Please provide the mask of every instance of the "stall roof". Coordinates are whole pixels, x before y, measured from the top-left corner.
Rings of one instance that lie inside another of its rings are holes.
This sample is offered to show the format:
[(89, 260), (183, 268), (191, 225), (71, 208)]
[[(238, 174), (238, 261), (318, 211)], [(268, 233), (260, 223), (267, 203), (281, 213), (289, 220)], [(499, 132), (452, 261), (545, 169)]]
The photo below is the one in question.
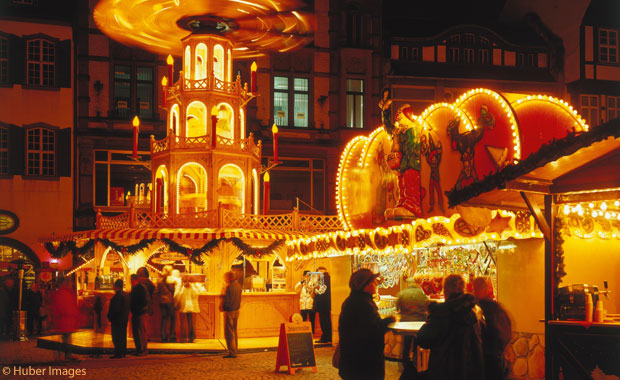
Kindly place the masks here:
[(543, 196), (548, 194), (563, 195), (605, 189), (620, 189), (620, 119), (615, 119), (581, 134), (570, 134), (564, 138), (552, 141), (542, 146), (539, 150), (517, 164), (510, 165), (478, 182), (459, 190), (447, 191), (450, 207), (458, 205), (508, 209), (520, 209), (528, 208), (520, 192), (528, 193), (528, 197), (539, 205), (543, 204)]
[(59, 242), (77, 240), (100, 239), (108, 239), (114, 241), (120, 241), (150, 239), (163, 239), (165, 238), (177, 241), (186, 240), (192, 241), (193, 240), (207, 241), (219, 238), (230, 238), (234, 237), (258, 240), (297, 239), (299, 238), (312, 236), (312, 234), (271, 230), (232, 229), (228, 228), (217, 229), (209, 228), (120, 228), (116, 229), (100, 229), (87, 231), (77, 232), (65, 235), (55, 235), (46, 237), (39, 240), (40, 243)]

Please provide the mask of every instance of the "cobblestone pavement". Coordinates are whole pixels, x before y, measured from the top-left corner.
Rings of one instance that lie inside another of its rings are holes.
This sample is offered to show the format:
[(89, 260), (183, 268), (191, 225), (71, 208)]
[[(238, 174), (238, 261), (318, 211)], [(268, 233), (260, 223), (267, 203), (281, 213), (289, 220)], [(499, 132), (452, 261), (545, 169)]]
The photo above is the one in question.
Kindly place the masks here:
[[(210, 379), (216, 380), (233, 379), (238, 380), (287, 379), (339, 379), (336, 369), (331, 366), (331, 359), (334, 348), (316, 348), (317, 373), (313, 373), (311, 369), (303, 369), (290, 376), (286, 370), (283, 366), (280, 373), (275, 372), (276, 351), (249, 353), (243, 353), (234, 359), (226, 359), (219, 355), (151, 355), (144, 357), (130, 357), (112, 360), (105, 357), (95, 358), (79, 355), (80, 362), (59, 361), (59, 354), (54, 351), (37, 348), (35, 341), (23, 342), (2, 342), (0, 344), (0, 379), (20, 379), (37, 380), (41, 379), (102, 380), (123, 380), (127, 379), (170, 380), (180, 379), (187, 380)], [(399, 379), (398, 365), (393, 362), (386, 362), (386, 379)], [(19, 374), (18, 369), (31, 371), (39, 370), (39, 375), (34, 374), (25, 376)], [(50, 375), (51, 370), (61, 375)]]

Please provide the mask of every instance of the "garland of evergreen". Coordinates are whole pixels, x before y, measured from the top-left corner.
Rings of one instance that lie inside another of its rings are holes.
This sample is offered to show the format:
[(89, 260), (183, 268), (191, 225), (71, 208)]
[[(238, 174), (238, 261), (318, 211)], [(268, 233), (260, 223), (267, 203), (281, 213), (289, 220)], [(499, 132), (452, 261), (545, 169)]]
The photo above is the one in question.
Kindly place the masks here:
[[(171, 239), (165, 238), (159, 239), (168, 246), (169, 251), (183, 254), (189, 257), (194, 264), (201, 265), (205, 263), (201, 256), (204, 254), (209, 255), (221, 242), (225, 241), (230, 242), (238, 248), (244, 256), (257, 257), (270, 254), (285, 243), (284, 239), (277, 240), (266, 247), (254, 247), (247, 244), (237, 237), (230, 238), (217, 238), (210, 241), (205, 244), (200, 248), (195, 249), (181, 245)], [(153, 238), (151, 239), (144, 239), (133, 245), (123, 246), (113, 242), (108, 239), (91, 239), (81, 247), (77, 247), (77, 245), (74, 241), (62, 242), (56, 247), (51, 243), (45, 243), (45, 247), (54, 258), (62, 258), (68, 253), (72, 253), (76, 258), (80, 256), (90, 259), (93, 255), (95, 242), (100, 242), (105, 246), (113, 249), (118, 252), (125, 253), (132, 255), (146, 248), (158, 239)]]
[(564, 156), (567, 156), (582, 148), (586, 147), (610, 137), (620, 138), (620, 118), (617, 118), (596, 127), (590, 129), (588, 132), (578, 133), (573, 132), (561, 139), (555, 139), (541, 146), (539, 150), (517, 164), (512, 164), (507, 166), (503, 169), (486, 177), (482, 180), (474, 183), (460, 190), (453, 189), (445, 192), (448, 198), (450, 207), (453, 207), (483, 193), (487, 192), (496, 188), (500, 189), (505, 188), (506, 183), (530, 172), (535, 169), (543, 166)]
[(558, 289), (563, 277), (566, 275), (565, 269), (564, 256), (564, 251), (563, 246), (564, 240), (562, 236), (562, 233), (564, 226), (563, 220), (559, 217), (556, 217), (554, 227), (554, 249), (553, 254), (554, 260), (553, 277), (553, 290), (554, 294), (557, 294)]

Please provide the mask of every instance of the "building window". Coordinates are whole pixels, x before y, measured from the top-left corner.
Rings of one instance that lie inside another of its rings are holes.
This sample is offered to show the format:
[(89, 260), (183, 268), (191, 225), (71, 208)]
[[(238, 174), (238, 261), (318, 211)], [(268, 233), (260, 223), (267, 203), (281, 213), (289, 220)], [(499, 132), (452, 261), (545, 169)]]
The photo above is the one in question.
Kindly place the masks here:
[(32, 128), (27, 131), (27, 169), (26, 173), (29, 175), (42, 176), (55, 176), (55, 133), (53, 130), (42, 128)]
[(413, 48), (411, 48), (411, 61), (417, 62), (421, 61), (420, 56), (420, 49), (415, 47)]
[(619, 117), (620, 117), (620, 97), (607, 96), (607, 101), (607, 121), (615, 119)]
[(114, 111), (116, 116), (123, 117), (129, 117), (136, 115), (142, 118), (149, 119), (153, 117), (153, 67), (147, 67), (124, 65), (114, 65)]
[(8, 43), (7, 39), (0, 38), (0, 83), (4, 83), (8, 82)]
[(599, 61), (605, 63), (618, 63), (618, 34), (617, 30), (603, 29), (599, 29)]
[(0, 175), (8, 175), (8, 129), (0, 126)]
[(362, 26), (363, 18), (361, 14), (349, 12), (346, 15), (346, 34), (348, 46), (360, 46), (362, 43)]
[[(321, 159), (301, 158), (280, 158), (281, 164), (270, 170), (271, 191), (270, 192), (270, 209), (273, 211), (285, 211), (290, 212), (295, 206), (299, 205), (299, 211), (310, 210), (324, 212), (326, 204), (325, 169), (325, 161)], [(268, 158), (264, 157), (263, 162), (266, 166)]]
[(448, 43), (453, 44), (460, 44), (460, 35), (456, 34), (451, 36), (448, 38)]
[[(293, 78), (274, 76), (274, 121), (277, 126), (309, 127), (309, 80), (306, 78)], [(288, 112), (291, 108), (293, 112)]]
[[(109, 207), (129, 205), (129, 200), (133, 200), (134, 204), (146, 206), (151, 205), (147, 201), (150, 197), (148, 185), (151, 183), (151, 171), (145, 166), (131, 159), (131, 152), (96, 150), (94, 153), (95, 164), (94, 173), (95, 178), (94, 201), (95, 206), (109, 206)], [(140, 157), (148, 162), (149, 155)], [(128, 195), (135, 198), (127, 198)]]
[(464, 44), (469, 45), (473, 45), (475, 42), (475, 35), (471, 33), (465, 33), (464, 36)]
[(478, 63), (483, 64), (489, 64), (490, 62), (490, 53), (489, 49), (479, 49), (478, 52)]
[(529, 53), (528, 55), (527, 53), (527, 66), (532, 67), (536, 67), (537, 65), (537, 55), (533, 53)]
[(597, 95), (580, 95), (581, 111), (581, 116), (586, 119), (591, 127), (599, 125), (599, 103)]
[(466, 63), (473, 63), (474, 61), (474, 49), (472, 48), (464, 48), (463, 51), (463, 62)]
[(447, 62), (452, 63), (458, 63), (459, 61), (459, 48), (457, 47), (448, 47), (447, 52)]
[(346, 124), (348, 128), (363, 128), (363, 80), (353, 79), (346, 79)]
[(401, 46), (400, 48), (399, 59), (402, 60), (408, 60), (409, 58), (409, 48), (405, 46)]
[(48, 86), (54, 86), (55, 72), (55, 46), (53, 42), (41, 39), (27, 41), (27, 82), (29, 85)]

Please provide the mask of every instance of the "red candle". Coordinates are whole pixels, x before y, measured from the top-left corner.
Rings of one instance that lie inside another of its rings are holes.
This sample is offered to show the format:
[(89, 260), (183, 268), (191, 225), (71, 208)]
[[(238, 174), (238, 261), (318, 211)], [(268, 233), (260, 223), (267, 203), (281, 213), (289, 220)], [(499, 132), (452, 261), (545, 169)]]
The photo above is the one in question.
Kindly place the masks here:
[(166, 105), (166, 92), (168, 81), (167, 77), (165, 75), (162, 79), (161, 83), (162, 85), (162, 106), (165, 107)]
[(254, 61), (251, 66), (251, 79), (250, 92), (252, 93), (256, 93), (257, 89), (257, 65), (255, 61)]
[(274, 163), (278, 163), (278, 129), (275, 123), (274, 123), (272, 127), (273, 141), (273, 150), (274, 160), (273, 158)]
[(138, 116), (135, 116), (132, 121), (133, 129), (133, 150), (132, 157), (135, 161), (137, 158), (137, 152), (138, 140), (139, 126), (140, 122)]
[(264, 190), (263, 213), (264, 215), (268, 214), (269, 210), (269, 206), (270, 186), (270, 180), (269, 173), (265, 171), (264, 180)]
[(169, 54), (167, 58), (168, 72), (168, 77), (170, 81), (171, 84), (174, 83), (173, 76), (173, 68), (174, 60), (172, 56), (170, 55)]
[(214, 149), (216, 145), (216, 136), (217, 132), (216, 130), (218, 118), (218, 110), (217, 106), (213, 106), (211, 112), (211, 126), (212, 124), (211, 133), (211, 145)]

